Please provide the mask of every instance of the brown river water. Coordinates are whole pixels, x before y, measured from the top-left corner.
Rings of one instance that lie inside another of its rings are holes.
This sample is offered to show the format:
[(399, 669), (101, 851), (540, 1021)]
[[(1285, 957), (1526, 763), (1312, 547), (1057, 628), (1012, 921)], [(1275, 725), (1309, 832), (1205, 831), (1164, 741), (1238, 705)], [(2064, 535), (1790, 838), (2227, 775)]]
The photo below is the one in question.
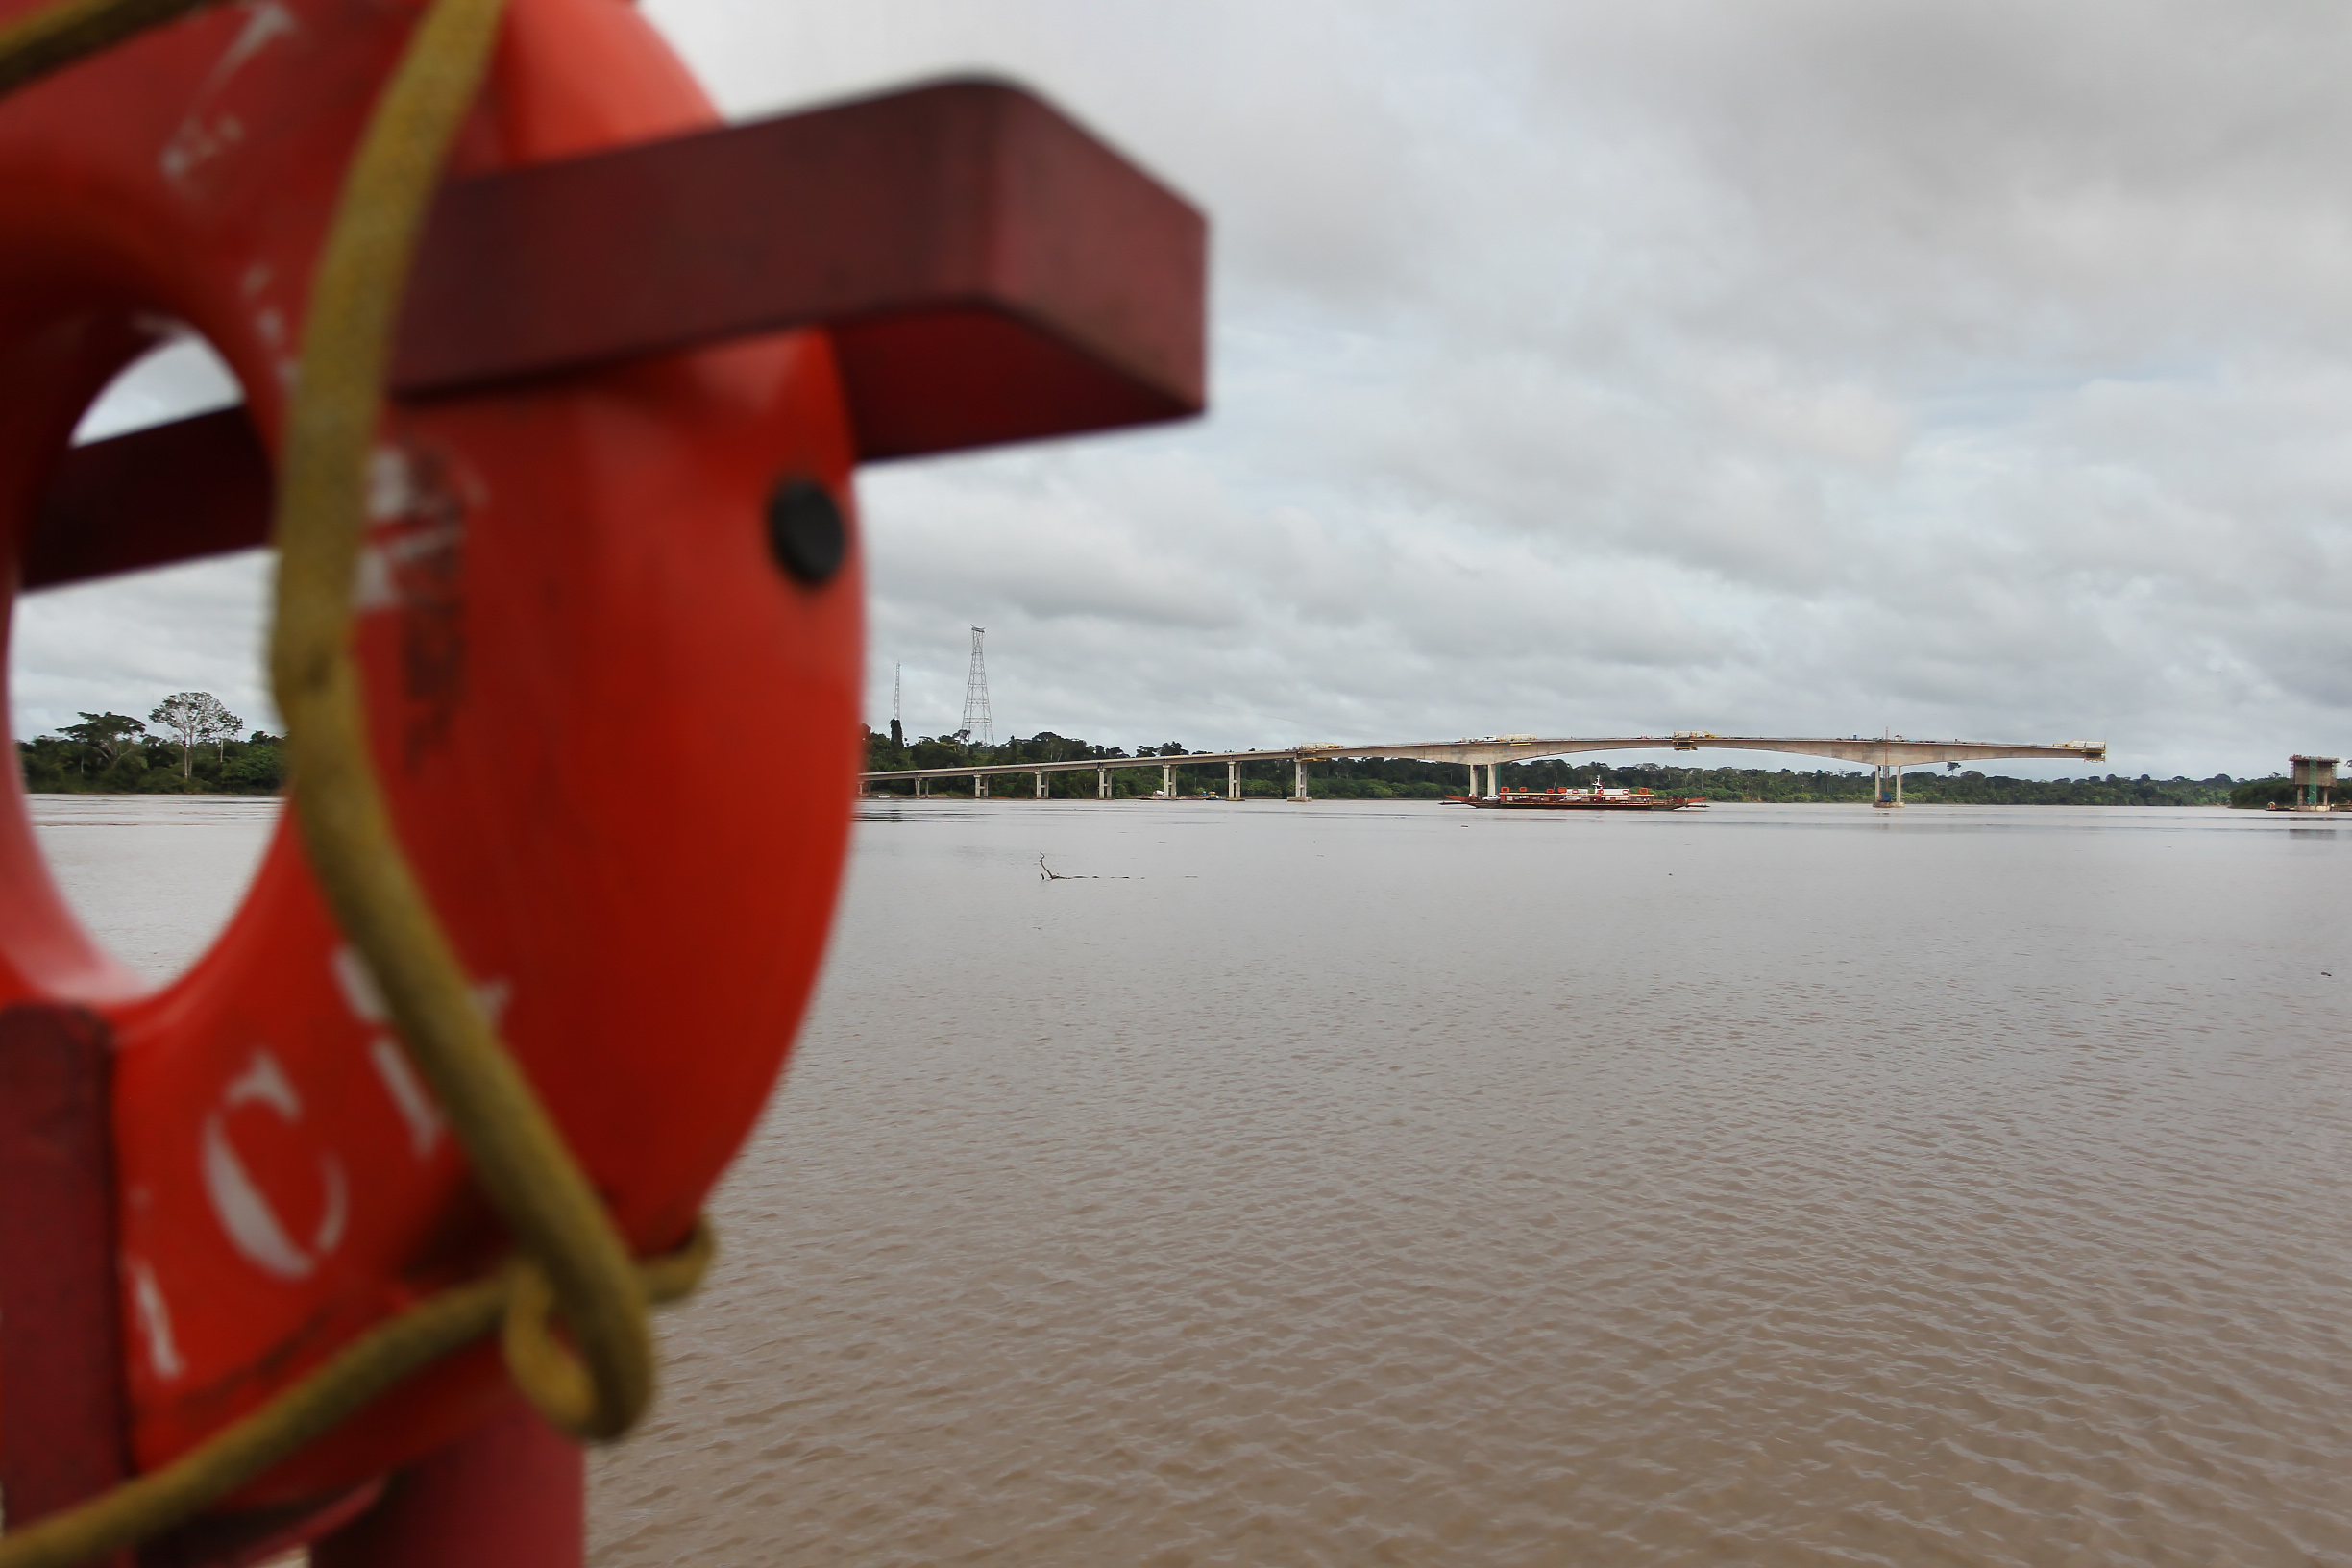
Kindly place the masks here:
[[(2212, 811), (1727, 806), (1647, 818), (1507, 817), (1435, 806), (933, 801), (867, 804), (825, 983), (786, 1087), (714, 1205), (727, 1251), (705, 1293), (663, 1321), (668, 1384), (657, 1420), (592, 1466), (592, 1561), (600, 1567), (845, 1564), (2266, 1564), (2352, 1562), (2352, 1058), (2343, 1039), (2352, 931), (2340, 915), (2352, 825)], [(95, 926), (155, 973), (184, 962), (209, 928), (188, 900), (267, 820), (251, 805), (35, 799), (43, 839)], [(177, 918), (137, 890), (156, 866)]]

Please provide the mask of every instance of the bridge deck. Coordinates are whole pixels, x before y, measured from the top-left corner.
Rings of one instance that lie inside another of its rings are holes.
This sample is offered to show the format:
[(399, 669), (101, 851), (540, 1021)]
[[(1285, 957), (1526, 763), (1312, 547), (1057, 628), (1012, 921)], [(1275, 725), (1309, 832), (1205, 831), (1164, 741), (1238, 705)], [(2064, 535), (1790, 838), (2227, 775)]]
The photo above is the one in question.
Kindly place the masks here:
[(1609, 737), (1489, 737), (1365, 746), (1305, 744), (1287, 748), (1123, 758), (1003, 763), (864, 772), (862, 782), (1190, 766), (1233, 762), (1364, 760), (1424, 760), (1481, 766), (1587, 752), (1644, 749), (1688, 751), (1706, 749), (1766, 751), (1823, 757), (1872, 766), (1907, 767), (1948, 761), (2044, 758), (2096, 762), (2105, 760), (2105, 743), (2020, 744), (1960, 741), (1914, 741), (1899, 737), (1791, 738), (1724, 736), (1686, 732), (1665, 736)]

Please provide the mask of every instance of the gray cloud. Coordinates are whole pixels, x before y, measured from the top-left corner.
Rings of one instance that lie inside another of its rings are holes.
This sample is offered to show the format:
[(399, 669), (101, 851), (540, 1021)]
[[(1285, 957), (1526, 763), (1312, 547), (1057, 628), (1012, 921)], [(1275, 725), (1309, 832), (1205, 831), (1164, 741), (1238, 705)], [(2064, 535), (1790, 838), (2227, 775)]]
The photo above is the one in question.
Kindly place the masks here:
[[(896, 57), (909, 71), (937, 67), (949, 47), (1039, 83), (1188, 184), (1220, 222), (1218, 412), (1199, 429), (1041, 454), (1017, 483), (978, 458), (870, 481), (882, 656), (905, 648), (953, 696), (963, 604), (1031, 635), (1017, 608), (1063, 591), (1053, 575), (899, 577), (888, 541), (959, 484), (991, 492), (999, 541), (1026, 530), (1019, 483), (1090, 491), (1104, 517), (1149, 518), (1171, 453), (1216, 482), (1170, 550), (1169, 591), (1219, 573), (1222, 607), (1244, 607), (1243, 648), (1200, 651), (1193, 695), (1072, 650), (1087, 680), (1063, 679), (1059, 630), (997, 650), (998, 712), (1015, 722), (1113, 734), (1139, 708), (1202, 740), (1247, 742), (1326, 732), (1335, 714), (1383, 734), (1622, 727), (2112, 737), (2131, 771), (2257, 771), (2342, 735), (2346, 639), (2331, 611), (2344, 598), (2347, 202), (2335, 169), (2347, 112), (2332, 86), (2349, 52), (2344, 20), (2323, 9), (1845, 5), (1287, 7), (1272, 31), (1243, 9), (973, 8)], [(841, 83), (892, 74), (815, 17)], [(1226, 690), (1255, 656), (1281, 672), (1240, 702)], [(1084, 712), (1031, 705), (1030, 678)], [(1300, 113), (1344, 122), (1293, 135)], [(1172, 110), (1188, 93), (1223, 117)], [(663, 17), (722, 14), (673, 0)], [(1328, 192), (1376, 210), (1335, 214)]]

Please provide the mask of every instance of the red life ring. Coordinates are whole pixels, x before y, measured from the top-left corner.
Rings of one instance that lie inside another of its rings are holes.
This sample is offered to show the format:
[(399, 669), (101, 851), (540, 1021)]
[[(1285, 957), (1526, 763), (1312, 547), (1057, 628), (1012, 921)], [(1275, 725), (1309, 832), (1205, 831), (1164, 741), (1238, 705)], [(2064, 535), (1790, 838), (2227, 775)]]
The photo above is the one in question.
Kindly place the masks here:
[[(810, 992), (842, 864), (859, 750), (860, 571), (853, 542), (839, 565), (776, 546), (797, 508), (846, 519), (853, 450), (830, 341), (807, 331), (391, 410), (376, 458), (357, 643), (379, 767), (407, 852), (503, 1034), (634, 1249), (674, 1247), (765, 1100)], [(506, 1244), (323, 906), (295, 836), (282, 824), (237, 916), (193, 970), (151, 995), (88, 942), (57, 897), (20, 809), (0, 812), (0, 1000), (82, 1002), (113, 1026), (120, 1257), (134, 1462), (151, 1471), (264, 1402), (364, 1329), (492, 1263)], [(87, 401), (165, 330), (201, 331), (235, 371), (263, 441), (276, 445), (313, 257), (354, 139), (415, 13), (401, 0), (248, 0), (152, 33), (0, 102), (0, 504), (20, 559), (37, 501)], [(624, 0), (514, 0), (488, 87), (458, 144), (458, 173), (530, 163), (710, 123), (710, 106)], [(481, 1417), (503, 1386), (492, 1345), (443, 1362), (238, 1494), (243, 1504), (314, 1497), (428, 1451)]]

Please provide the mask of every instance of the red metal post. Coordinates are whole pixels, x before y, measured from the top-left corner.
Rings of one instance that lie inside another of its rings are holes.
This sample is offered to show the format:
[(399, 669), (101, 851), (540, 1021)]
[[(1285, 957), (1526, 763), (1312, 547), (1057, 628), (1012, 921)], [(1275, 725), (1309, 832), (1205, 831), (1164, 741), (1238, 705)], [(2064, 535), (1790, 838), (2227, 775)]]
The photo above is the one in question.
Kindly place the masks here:
[[(24, 1003), (0, 1012), (0, 1503), (8, 1528), (20, 1527), (109, 1489), (128, 1471), (118, 1305), (110, 1103), (111, 1038), (98, 1018), (81, 1010)], [(102, 1568), (129, 1568), (129, 1553), (99, 1559)]]
[(547, 1425), (517, 1397), (505, 1412), (394, 1478), (378, 1506), (310, 1547), (311, 1568), (580, 1568), (584, 1556), (584, 1465), (580, 1450)]

